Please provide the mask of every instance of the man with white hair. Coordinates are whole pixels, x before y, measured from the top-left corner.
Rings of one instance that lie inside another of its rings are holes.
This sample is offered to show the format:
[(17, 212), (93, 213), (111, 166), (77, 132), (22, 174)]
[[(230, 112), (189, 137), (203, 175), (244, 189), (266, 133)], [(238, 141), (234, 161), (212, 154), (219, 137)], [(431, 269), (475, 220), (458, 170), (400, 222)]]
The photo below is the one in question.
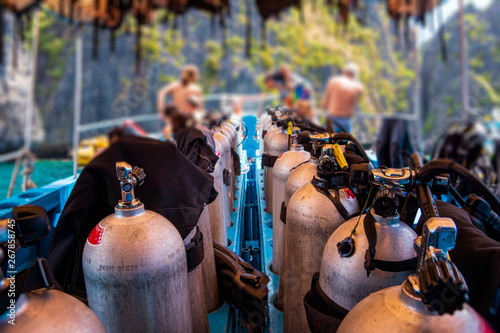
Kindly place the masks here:
[(351, 118), (355, 111), (356, 106), (363, 92), (363, 85), (358, 81), (359, 69), (357, 65), (353, 63), (349, 63), (344, 69), (342, 75), (332, 77), (327, 84), (322, 101), (322, 107), (327, 110), (327, 114), (328, 120), (332, 122), (335, 132), (346, 131), (350, 133), (352, 129)]

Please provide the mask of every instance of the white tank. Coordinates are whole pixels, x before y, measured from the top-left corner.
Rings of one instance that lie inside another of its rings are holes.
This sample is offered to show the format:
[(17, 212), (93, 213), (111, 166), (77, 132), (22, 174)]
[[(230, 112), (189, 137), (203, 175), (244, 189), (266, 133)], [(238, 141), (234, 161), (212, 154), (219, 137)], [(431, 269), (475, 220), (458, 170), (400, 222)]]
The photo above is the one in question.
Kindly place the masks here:
[[(286, 183), (285, 200), (284, 200), (286, 208), (287, 207), (292, 196), (299, 188), (309, 183), (310, 183), (317, 171), (318, 162), (318, 158), (311, 156), (308, 162), (291, 171)], [(280, 274), (279, 279), (279, 287), (276, 307), (283, 311), (283, 297), (284, 287), (286, 283), (286, 280), (283, 274)], [(281, 268), (285, 266), (286, 256), (286, 224), (284, 224), (282, 245), (283, 243)]]
[[(485, 320), (466, 303), (468, 290), (466, 283), (461, 273), (449, 259), (448, 252), (454, 248), (457, 230), (453, 221), (448, 218), (431, 217), (423, 226), (422, 235), (416, 243), (419, 247), (419, 262), (417, 268), (417, 274), (409, 276), (401, 285), (391, 287), (372, 293), (355, 306), (346, 316), (339, 326), (338, 332), (368, 332), (372, 333), (383, 332), (420, 332), (439, 333), (494, 332)], [(397, 246), (393, 249), (399, 250)]]
[(0, 331), (6, 333), (14, 333), (37, 332), (43, 333), (64, 332), (105, 333), (106, 329), (95, 314), (83, 303), (75, 298), (59, 290), (47, 288), (43, 288), (33, 291), (21, 294), (16, 302), (15, 319), (15, 325), (9, 324), (10, 317), (5, 314), (0, 317)]
[(419, 298), (412, 294), (407, 285), (403, 284), (384, 289), (374, 293), (363, 300), (352, 309), (343, 320), (338, 329), (337, 333), (349, 333), (353, 332), (366, 333), (377, 333), (394, 332), (417, 333), (423, 332), (430, 333), (455, 333), (488, 332), (488, 323), (466, 303), (462, 310), (456, 311), (453, 315), (447, 314), (442, 315), (429, 311)]
[(204, 258), (201, 264), (202, 270), (202, 282), (204, 290), (206, 303), (206, 309), (208, 313), (214, 311), (219, 307), (220, 303), (218, 289), (217, 276), (213, 246), (213, 239), (211, 229), (210, 215), (208, 206), (205, 206), (199, 219), (198, 226), (203, 235)]
[[(230, 158), (231, 160), (230, 145), (229, 141), (225, 135), (219, 131), (215, 130), (214, 133), (214, 139), (219, 142), (221, 148), (219, 151), (220, 153), (221, 167), (223, 167), (223, 180), (227, 178), (230, 172), (231, 165)], [(233, 205), (231, 198), (230, 187), (227, 183), (227, 181), (223, 181), (224, 184), (222, 193), (226, 197), (223, 199), (224, 213), (224, 223), (228, 229), (231, 225), (231, 220), (230, 215), (232, 211)]]
[[(317, 191), (310, 182), (297, 190), (290, 200), (287, 211), (286, 226), (286, 256), (283, 274), (285, 279), (283, 295), (284, 299), (283, 308), (283, 322), (284, 332), (306, 332), (308, 327), (303, 300), (305, 294), (309, 291), (313, 274), (320, 269), (323, 250), (331, 234), (345, 221), (331, 201), (323, 194)], [(357, 200), (349, 189), (340, 189), (338, 193), (338, 198), (347, 211), (351, 214), (358, 213), (360, 209)]]
[[(267, 153), (268, 149), (268, 145), (270, 137), (276, 132), (280, 130), (279, 129), (275, 124), (271, 124), (264, 137), (263, 144), (263, 153)], [(267, 202), (269, 199), (268, 195), (269, 195), (268, 187), (269, 182), (268, 178), (269, 174), (266, 170), (267, 170), (267, 166), (263, 166), (264, 174), (264, 200)], [(267, 204), (265, 209), (266, 210), (264, 211), (269, 212), (267, 209)], [(269, 208), (270, 211), (273, 208)]]
[(214, 187), (218, 194), (215, 200), (208, 205), (209, 211), (211, 231), (213, 240), (226, 246), (228, 245), (227, 226), (231, 223), (229, 211), (229, 204), (227, 192), (227, 187), (223, 182), (223, 174), (224, 164), (222, 152), (222, 146), (217, 137), (220, 134), (214, 133), (215, 142), (216, 148), (215, 153), (219, 158), (215, 166), (214, 171), (212, 174), (214, 178)]
[(134, 197), (133, 187), (141, 184), (145, 175), (141, 169), (136, 167), (132, 168), (126, 162), (117, 162), (117, 173), (122, 191), (122, 199), (115, 208), (115, 213), (100, 221), (89, 235), (83, 252), (82, 263), (89, 306), (94, 311), (105, 327), (107, 332), (137, 332), (146, 331), (169, 332), (193, 332), (188, 284), (186, 255), (182, 238), (173, 224), (161, 215), (145, 209), (143, 204)]
[[(288, 150), (288, 137), (287, 132), (283, 129), (279, 129), (273, 133), (269, 134), (267, 142), (266, 154), (272, 157), (278, 157), (282, 154)], [(264, 171), (265, 175), (265, 184), (266, 206), (265, 211), (269, 213), (273, 213), (273, 197), (272, 193), (273, 187), (273, 166), (267, 166)]]
[[(206, 305), (206, 299), (204, 287), (203, 264), (205, 257), (202, 262), (188, 273), (188, 283), (192, 323), (193, 333), (209, 333), (208, 317), (208, 313)], [(184, 245), (189, 246), (198, 231), (195, 227), (184, 240)]]
[[(320, 271), (319, 282), (320, 287), (329, 298), (345, 309), (350, 310), (359, 302), (370, 294), (384, 288), (401, 284), (414, 270), (399, 272), (388, 272), (377, 269), (373, 270), (368, 277), (364, 265), (366, 252), (368, 248), (368, 241), (364, 230), (365, 214), (361, 216), (353, 218), (342, 225), (332, 234), (324, 250)], [(416, 257), (413, 241), (418, 237), (413, 229), (399, 220), (399, 215), (385, 218), (375, 214), (372, 207), (371, 212), (375, 220), (375, 226), (377, 237), (376, 252), (375, 259), (394, 262), (411, 259)], [(339, 253), (337, 245), (351, 234), (359, 219), (359, 223), (352, 237), (355, 245), (353, 255), (343, 258)]]

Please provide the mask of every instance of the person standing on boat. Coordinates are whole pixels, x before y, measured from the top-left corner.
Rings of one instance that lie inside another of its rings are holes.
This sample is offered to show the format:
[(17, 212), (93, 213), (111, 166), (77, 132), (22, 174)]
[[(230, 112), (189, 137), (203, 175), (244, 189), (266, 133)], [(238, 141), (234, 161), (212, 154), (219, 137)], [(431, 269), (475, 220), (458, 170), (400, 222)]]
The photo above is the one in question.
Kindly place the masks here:
[(187, 104), (190, 97), (195, 96), (199, 99), (201, 109), (203, 102), (202, 103), (203, 93), (201, 87), (196, 84), (198, 77), (198, 68), (194, 65), (187, 65), (183, 67), (179, 80), (172, 83), (160, 89), (157, 95), (157, 110), (163, 120), (166, 120), (164, 114), (167, 97), (171, 97), (172, 103), (177, 109), (182, 114), (189, 116), (190, 105)]
[(355, 111), (357, 105), (362, 95), (364, 89), (362, 83), (358, 80), (359, 74), (359, 69), (357, 65), (353, 63), (349, 63), (344, 69), (342, 75), (334, 76), (330, 78), (326, 87), (322, 102), (322, 106), (327, 112), (328, 120), (332, 122), (335, 132), (344, 131), (351, 132), (352, 128), (352, 123), (351, 119)]

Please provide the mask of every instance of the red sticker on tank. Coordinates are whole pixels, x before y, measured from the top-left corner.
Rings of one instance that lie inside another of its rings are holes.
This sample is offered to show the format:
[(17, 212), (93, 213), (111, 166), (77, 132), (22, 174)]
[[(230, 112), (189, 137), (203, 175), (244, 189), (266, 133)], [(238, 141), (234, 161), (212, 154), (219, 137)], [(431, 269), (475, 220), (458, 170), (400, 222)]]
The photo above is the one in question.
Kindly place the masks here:
[(283, 157), (286, 152), (284, 153), (283, 153), (278, 157), (278, 161), (279, 160)]
[(100, 222), (99, 224), (95, 226), (95, 227), (89, 235), (88, 238), (88, 243), (92, 245), (100, 245), (102, 242), (102, 237), (105, 229), (104, 228), (100, 226)]
[(351, 200), (356, 198), (352, 191), (348, 188), (345, 188), (344, 190), (345, 196), (346, 198)]
[(215, 153), (219, 158), (221, 155), (220, 153), (217, 148), (215, 151)]

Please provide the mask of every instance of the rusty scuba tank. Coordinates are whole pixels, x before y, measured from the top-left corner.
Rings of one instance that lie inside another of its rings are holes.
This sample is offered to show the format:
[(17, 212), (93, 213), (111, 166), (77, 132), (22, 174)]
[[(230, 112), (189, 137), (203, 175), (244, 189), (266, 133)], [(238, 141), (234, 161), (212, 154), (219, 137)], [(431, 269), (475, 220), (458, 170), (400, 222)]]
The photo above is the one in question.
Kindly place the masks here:
[(143, 182), (145, 175), (142, 169), (131, 166), (124, 162), (117, 162), (116, 169), (122, 193), (122, 199), (115, 208), (115, 212), (98, 223), (89, 236), (84, 248), (82, 261), (89, 306), (96, 313), (108, 332), (131, 332), (146, 331), (179, 332), (193, 332), (188, 284), (186, 253), (182, 238), (173, 224), (159, 214), (145, 209), (143, 204), (134, 195), (134, 188)]

